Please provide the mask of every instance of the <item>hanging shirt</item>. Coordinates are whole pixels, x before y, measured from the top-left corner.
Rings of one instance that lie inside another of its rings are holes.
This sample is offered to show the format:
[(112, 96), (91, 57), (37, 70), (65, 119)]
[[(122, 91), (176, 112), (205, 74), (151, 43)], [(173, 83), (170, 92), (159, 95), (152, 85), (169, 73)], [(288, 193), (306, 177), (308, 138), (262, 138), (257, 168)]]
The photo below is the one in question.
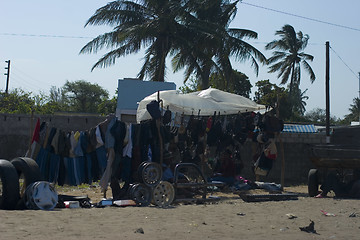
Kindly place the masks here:
[(128, 125), (127, 126), (128, 140), (127, 144), (124, 148), (123, 151), (123, 155), (124, 157), (127, 156), (130, 158), (132, 158), (132, 150), (133, 146), (132, 141), (132, 124), (130, 124)]
[(114, 125), (116, 122), (116, 117), (115, 117), (113, 118), (112, 118), (107, 126), (107, 128), (105, 134), (105, 146), (107, 149), (110, 148), (114, 148), (115, 146), (115, 139), (113, 135), (111, 133), (111, 129)]
[(97, 142), (96, 148), (100, 147), (104, 145), (104, 143), (102, 139), (101, 133), (99, 125), (96, 127), (96, 129), (95, 133)]

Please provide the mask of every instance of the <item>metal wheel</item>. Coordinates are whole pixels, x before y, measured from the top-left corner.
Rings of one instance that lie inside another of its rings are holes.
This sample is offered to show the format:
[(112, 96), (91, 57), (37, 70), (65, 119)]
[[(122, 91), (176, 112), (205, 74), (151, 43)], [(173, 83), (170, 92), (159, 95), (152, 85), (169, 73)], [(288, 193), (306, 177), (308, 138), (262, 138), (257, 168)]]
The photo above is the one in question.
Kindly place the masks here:
[(137, 175), (139, 181), (142, 181), (142, 172), (145, 166), (148, 162), (145, 161), (143, 162), (138, 166)]
[(173, 202), (175, 194), (175, 192), (174, 188), (172, 184), (166, 181), (161, 181), (153, 190), (152, 196), (153, 194), (153, 200), (154, 204), (160, 207), (168, 207)]
[(150, 190), (146, 185), (139, 183), (131, 186), (130, 191), (130, 198), (136, 202), (137, 206), (147, 206), (150, 204), (151, 200), (151, 194)]
[(154, 187), (161, 181), (162, 177), (162, 169), (159, 163), (149, 162), (143, 166), (142, 171), (142, 179), (144, 184), (150, 187)]

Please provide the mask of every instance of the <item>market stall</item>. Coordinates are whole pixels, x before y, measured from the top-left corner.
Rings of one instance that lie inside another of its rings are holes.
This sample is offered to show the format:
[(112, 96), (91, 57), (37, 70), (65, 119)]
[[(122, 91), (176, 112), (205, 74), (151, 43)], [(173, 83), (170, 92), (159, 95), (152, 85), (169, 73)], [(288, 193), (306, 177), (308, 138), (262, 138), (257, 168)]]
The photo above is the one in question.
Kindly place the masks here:
[(264, 105), (260, 105), (249, 99), (239, 95), (226, 92), (213, 88), (208, 88), (208, 89), (196, 92), (185, 94), (182, 93), (177, 90), (159, 91), (152, 94), (140, 101), (137, 111), (137, 123), (152, 118), (146, 108), (147, 105), (152, 101), (160, 99), (163, 107), (178, 115), (191, 115), (193, 114), (201, 116), (212, 116), (214, 112), (216, 112), (221, 115), (231, 115), (248, 112), (259, 112), (264, 113), (268, 108)]

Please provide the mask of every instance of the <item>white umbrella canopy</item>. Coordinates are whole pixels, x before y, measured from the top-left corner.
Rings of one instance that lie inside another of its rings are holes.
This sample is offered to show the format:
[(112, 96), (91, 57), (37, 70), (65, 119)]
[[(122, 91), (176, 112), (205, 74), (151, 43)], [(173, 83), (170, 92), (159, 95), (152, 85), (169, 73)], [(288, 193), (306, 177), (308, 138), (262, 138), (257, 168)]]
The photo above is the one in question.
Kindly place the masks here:
[(139, 103), (137, 111), (137, 122), (140, 122), (144, 120), (151, 119), (151, 117), (146, 108), (147, 104), (154, 100), (158, 100), (158, 95), (161, 101), (164, 109), (168, 108), (171, 112), (186, 115), (196, 114), (202, 116), (209, 116), (213, 115), (215, 111), (223, 115), (228, 115), (254, 111), (255, 112), (259, 111), (266, 112), (266, 106), (258, 104), (245, 97), (235, 94), (228, 93), (214, 88), (208, 88), (208, 89), (196, 92), (185, 94), (182, 93), (177, 90), (169, 90), (156, 92), (146, 97), (142, 100)]

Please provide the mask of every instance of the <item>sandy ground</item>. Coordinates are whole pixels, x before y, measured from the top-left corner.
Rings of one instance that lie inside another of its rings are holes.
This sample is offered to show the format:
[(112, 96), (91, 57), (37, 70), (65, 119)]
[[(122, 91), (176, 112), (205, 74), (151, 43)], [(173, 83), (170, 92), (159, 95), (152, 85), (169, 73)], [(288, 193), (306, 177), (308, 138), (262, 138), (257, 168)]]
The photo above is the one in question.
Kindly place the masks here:
[[(0, 239), (25, 239), (32, 240), (59, 239), (63, 240), (113, 239), (247, 239), (353, 239), (359, 239), (360, 233), (360, 200), (326, 198), (320, 199), (306, 197), (306, 186), (299, 186), (284, 189), (284, 190), (299, 193), (299, 200), (255, 202), (245, 202), (236, 194), (224, 194), (220, 202), (195, 205), (188, 205), (182, 204), (173, 206), (167, 209), (163, 209), (152, 206), (148, 207), (112, 207), (84, 209), (56, 209), (52, 211), (31, 210), (11, 211), (0, 210)], [(63, 193), (74, 195), (81, 195), (88, 194), (93, 202), (101, 199), (102, 195), (97, 187)], [(309, 226), (312, 219), (317, 234), (302, 231), (298, 228)], [(325, 216), (321, 210), (334, 214), (336, 216)], [(291, 214), (295, 216), (292, 220), (286, 215)], [(348, 216), (355, 212), (355, 217)]]

